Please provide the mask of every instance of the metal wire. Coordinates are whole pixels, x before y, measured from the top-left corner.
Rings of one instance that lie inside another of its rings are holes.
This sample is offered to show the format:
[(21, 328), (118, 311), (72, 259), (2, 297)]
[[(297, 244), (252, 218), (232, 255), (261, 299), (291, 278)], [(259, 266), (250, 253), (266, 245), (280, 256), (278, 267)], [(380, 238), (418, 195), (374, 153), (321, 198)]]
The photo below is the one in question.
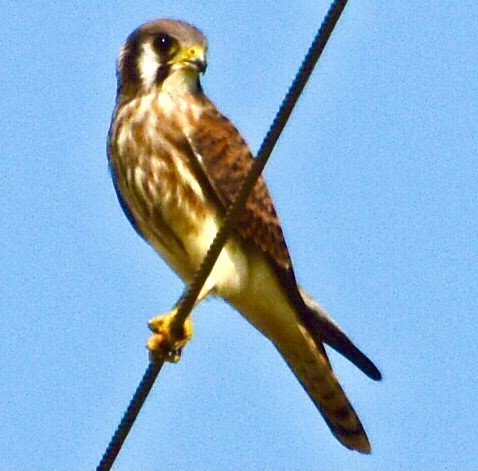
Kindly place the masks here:
[(151, 389), (163, 365), (163, 362), (150, 362), (134, 394), (132, 399), (121, 420), (119, 425), (111, 439), (109, 444), (101, 460), (96, 469), (97, 471), (110, 470), (126, 439), (144, 403), (148, 396)]
[(298, 99), (302, 92), (347, 2), (348, 1), (337, 1), (332, 4), (304, 59), (294, 80), (280, 107), (268, 132), (265, 137), (252, 166), (247, 176), (225, 215), (222, 225), (187, 290), (180, 301), (174, 323), (174, 327), (178, 329), (182, 325), (194, 306), (195, 302), (223, 247), (235, 225), (249, 195), (266, 164), (272, 151), (284, 128)]
[[(347, 4), (347, 0), (335, 0), (331, 5), (316, 35), (288, 92), (285, 97), (277, 114), (269, 130), (264, 139), (257, 156), (244, 182), (226, 213), (223, 223), (202, 263), (196, 273), (191, 283), (180, 300), (173, 328), (180, 327), (190, 313), (202, 288), (214, 265), (223, 247), (235, 225), (249, 195), (268, 160), (271, 153), (289, 118), (291, 113), (328, 41), (333, 30)], [(106, 471), (110, 470), (146, 399), (164, 363), (151, 361), (97, 468), (97, 471)]]

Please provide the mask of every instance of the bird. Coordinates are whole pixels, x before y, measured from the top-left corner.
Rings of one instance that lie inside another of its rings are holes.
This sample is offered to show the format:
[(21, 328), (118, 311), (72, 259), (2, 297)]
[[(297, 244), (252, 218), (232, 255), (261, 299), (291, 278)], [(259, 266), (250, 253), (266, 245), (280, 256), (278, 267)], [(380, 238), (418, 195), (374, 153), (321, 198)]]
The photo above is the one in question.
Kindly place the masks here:
[[(119, 53), (117, 64), (117, 94), (107, 141), (107, 152), (110, 172), (119, 202), (126, 216), (136, 230), (186, 283), (191, 281), (220, 227), (223, 218), (254, 160), (248, 145), (235, 126), (216, 107), (203, 91), (199, 77), (206, 71), (208, 43), (203, 33), (189, 22), (166, 18), (148, 22), (135, 29), (127, 38)], [(197, 303), (209, 295), (222, 298), (239, 312), (274, 345), (324, 418), (332, 433), (347, 448), (363, 453), (371, 453), (371, 445), (362, 424), (335, 375), (324, 347), (326, 343), (352, 362), (371, 379), (380, 380), (382, 376), (378, 368), (347, 336), (318, 303), (297, 283), (290, 255), (272, 199), (264, 180), (261, 176), (252, 191), (232, 233), (222, 250), (198, 297)], [(149, 325), (154, 334), (147, 343), (151, 353), (176, 362), (182, 349), (192, 336), (192, 322), (189, 316), (180, 332), (172, 332), (173, 310), (151, 319)]]

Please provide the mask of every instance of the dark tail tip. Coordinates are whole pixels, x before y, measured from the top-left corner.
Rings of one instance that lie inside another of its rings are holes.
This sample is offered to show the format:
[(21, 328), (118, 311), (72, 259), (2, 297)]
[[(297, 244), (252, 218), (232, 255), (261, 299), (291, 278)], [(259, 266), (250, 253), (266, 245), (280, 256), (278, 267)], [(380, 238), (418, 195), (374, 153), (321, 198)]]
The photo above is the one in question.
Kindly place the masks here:
[(382, 375), (380, 371), (377, 367), (362, 351), (358, 349), (346, 335), (341, 330), (334, 330), (330, 329), (323, 329), (323, 338), (324, 342), (341, 354), (356, 366), (366, 375), (373, 380), (378, 381), (382, 380)]

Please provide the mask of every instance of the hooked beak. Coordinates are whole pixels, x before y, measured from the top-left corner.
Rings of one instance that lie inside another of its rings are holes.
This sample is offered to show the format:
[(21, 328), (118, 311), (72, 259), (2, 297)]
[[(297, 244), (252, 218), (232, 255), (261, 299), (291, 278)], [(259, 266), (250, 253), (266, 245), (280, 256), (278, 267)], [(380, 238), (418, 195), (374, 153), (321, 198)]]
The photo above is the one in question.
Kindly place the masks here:
[(179, 64), (185, 65), (190, 68), (200, 73), (204, 73), (207, 67), (206, 52), (205, 48), (200, 45), (193, 45), (186, 48), (178, 54), (177, 58), (172, 62)]

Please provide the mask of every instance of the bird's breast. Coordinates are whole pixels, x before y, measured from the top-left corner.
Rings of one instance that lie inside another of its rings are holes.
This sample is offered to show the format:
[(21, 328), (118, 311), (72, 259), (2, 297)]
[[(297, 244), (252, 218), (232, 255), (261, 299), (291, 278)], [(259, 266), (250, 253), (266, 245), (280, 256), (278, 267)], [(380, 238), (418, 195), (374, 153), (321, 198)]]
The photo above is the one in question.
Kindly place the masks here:
[(169, 96), (159, 94), (148, 96), (133, 101), (118, 109), (110, 134), (110, 162), (116, 186), (138, 229), (176, 271), (185, 279), (190, 279), (205, 255), (218, 229), (220, 219), (217, 208), (198, 179), (191, 161), (194, 157), (185, 135), (187, 124), (184, 120), (194, 121), (194, 110), (173, 102)]

